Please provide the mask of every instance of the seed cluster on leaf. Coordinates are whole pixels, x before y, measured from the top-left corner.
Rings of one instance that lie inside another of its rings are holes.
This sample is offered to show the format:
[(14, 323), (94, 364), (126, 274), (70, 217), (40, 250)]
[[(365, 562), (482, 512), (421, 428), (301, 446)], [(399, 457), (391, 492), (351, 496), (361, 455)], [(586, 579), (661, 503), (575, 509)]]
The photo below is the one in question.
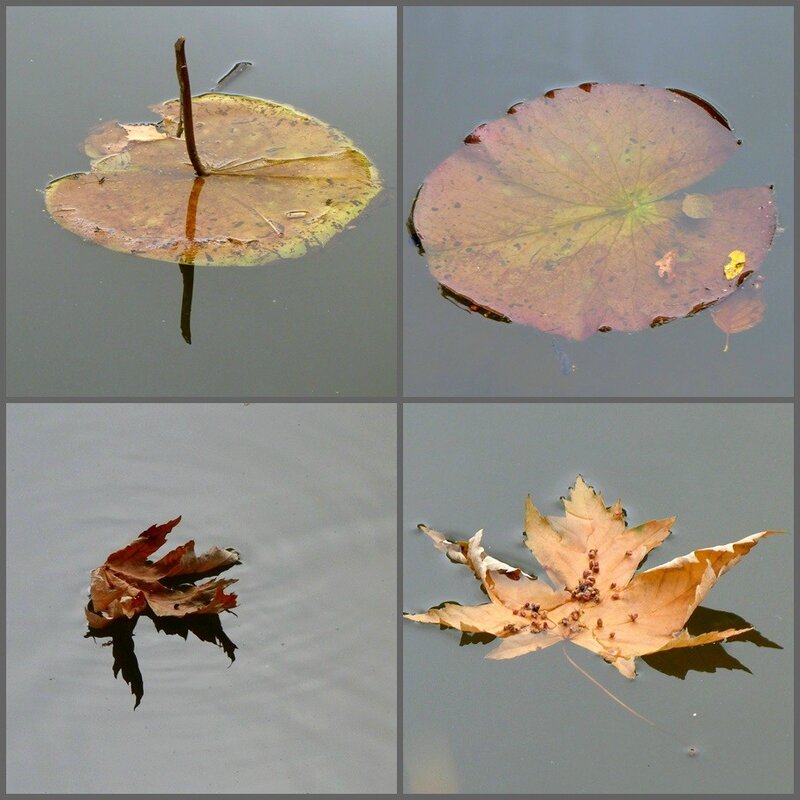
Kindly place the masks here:
[(489, 634), (502, 640), (499, 646), (488, 653), (487, 658), (508, 659), (539, 650), (567, 640), (602, 657), (627, 678), (634, 678), (636, 657), (715, 642), (752, 630), (748, 628), (720, 630), (690, 636), (685, 624), (716, 581), (763, 538), (782, 531), (766, 530), (728, 544), (699, 549), (654, 568), (635, 574), (646, 555), (666, 539), (676, 518), (655, 519), (628, 529), (620, 500), (608, 508), (602, 497), (579, 476), (564, 503), (566, 517), (544, 517), (527, 497), (524, 542), (544, 570), (553, 585), (489, 556), (482, 547), (482, 530), (466, 541), (453, 541), (425, 525), (418, 526), (452, 562), (467, 566), (481, 583), (490, 602), (471, 607), (448, 601), (423, 613), (403, 615), (412, 621), (437, 624), (467, 633)]

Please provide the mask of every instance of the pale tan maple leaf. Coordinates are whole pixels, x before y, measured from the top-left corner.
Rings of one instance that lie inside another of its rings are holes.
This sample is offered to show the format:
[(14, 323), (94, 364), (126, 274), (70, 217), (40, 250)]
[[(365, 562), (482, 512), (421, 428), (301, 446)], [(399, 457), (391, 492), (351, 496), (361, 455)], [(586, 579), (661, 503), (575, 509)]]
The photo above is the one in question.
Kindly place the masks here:
[(482, 549), (482, 530), (467, 541), (453, 541), (424, 525), (418, 526), (451, 561), (468, 566), (482, 585), (490, 602), (473, 607), (449, 602), (423, 613), (403, 615), (412, 621), (438, 624), (471, 633), (487, 633), (502, 638), (500, 645), (486, 655), (493, 659), (513, 658), (566, 640), (602, 656), (626, 677), (635, 678), (635, 657), (681, 647), (696, 646), (718, 641), (752, 630), (748, 628), (709, 632), (693, 637), (685, 628), (686, 622), (717, 580), (755, 546), (760, 539), (782, 531), (766, 530), (728, 544), (700, 549), (635, 575), (644, 557), (667, 538), (676, 518), (653, 520), (628, 529), (620, 501), (610, 507), (579, 475), (569, 497), (564, 499), (565, 517), (543, 517), (528, 497), (526, 503), (525, 542), (552, 582), (552, 587), (517, 568), (492, 558)]

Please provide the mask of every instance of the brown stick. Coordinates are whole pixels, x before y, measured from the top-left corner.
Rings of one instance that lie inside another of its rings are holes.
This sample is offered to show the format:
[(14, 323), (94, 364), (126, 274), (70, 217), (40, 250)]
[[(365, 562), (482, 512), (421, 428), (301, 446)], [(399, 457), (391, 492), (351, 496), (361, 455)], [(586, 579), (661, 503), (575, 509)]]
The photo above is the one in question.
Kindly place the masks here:
[(183, 125), (188, 155), (197, 175), (201, 177), (209, 174), (201, 161), (197, 152), (194, 136), (191, 95), (188, 70), (184, 49), (185, 41), (184, 37), (180, 37), (175, 43), (176, 67), (180, 91), (181, 119)]

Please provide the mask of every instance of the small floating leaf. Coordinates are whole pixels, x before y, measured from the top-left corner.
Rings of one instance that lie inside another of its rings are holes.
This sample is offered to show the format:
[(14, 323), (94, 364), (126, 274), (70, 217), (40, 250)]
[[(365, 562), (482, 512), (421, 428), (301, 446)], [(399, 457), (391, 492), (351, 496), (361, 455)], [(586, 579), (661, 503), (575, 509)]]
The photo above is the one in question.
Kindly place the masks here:
[(426, 178), (416, 198), (410, 223), (436, 280), (455, 294), (519, 322), (571, 339), (586, 339), (599, 330), (635, 331), (694, 313), (724, 297), (731, 287), (721, 267), (728, 259), (733, 233), (747, 256), (747, 270), (757, 270), (772, 243), (776, 215), (769, 187), (730, 189), (711, 196), (697, 195), (687, 203), (695, 218), (685, 212), (686, 198), (675, 194), (718, 169), (740, 145), (724, 118), (708, 103), (689, 93), (646, 86), (585, 84), (575, 88), (554, 90), (535, 100), (514, 105), (503, 118), (477, 127), (459, 148)]
[(682, 212), (692, 219), (706, 219), (711, 217), (713, 213), (713, 202), (709, 196), (701, 194), (687, 194), (682, 203)]
[(224, 590), (237, 579), (210, 580), (195, 586), (200, 578), (214, 576), (240, 563), (238, 552), (230, 548), (222, 549), (215, 547), (199, 555), (194, 554), (194, 541), (188, 541), (154, 562), (148, 558), (165, 543), (167, 536), (180, 521), (180, 517), (163, 524), (151, 526), (128, 545), (110, 554), (102, 565), (91, 573), (90, 599), (85, 611), (89, 626), (86, 638), (109, 638), (112, 646), (114, 677), (120, 675), (130, 687), (137, 708), (144, 694), (144, 682), (134, 650), (134, 629), (141, 616), (149, 617), (158, 631), (187, 638), (189, 631), (202, 640), (220, 646), (233, 663), (237, 647), (223, 631), (219, 615), (237, 606), (237, 596)]
[[(193, 614), (217, 614), (236, 607), (237, 595), (225, 593), (225, 589), (237, 581), (233, 579), (211, 580), (197, 586), (189, 585), (204, 575), (214, 575), (240, 563), (238, 552), (230, 548), (222, 549), (215, 547), (197, 557), (194, 551), (194, 540), (189, 541), (171, 551), (156, 562), (152, 562), (147, 558), (163, 545), (168, 534), (181, 521), (180, 517), (163, 524), (151, 526), (128, 545), (108, 556), (105, 563), (92, 572), (90, 587), (90, 601), (85, 611), (90, 628), (101, 629), (122, 618), (132, 619), (146, 610), (159, 617), (167, 616), (180, 618)], [(176, 578), (181, 585), (175, 586)]]
[(766, 306), (762, 291), (762, 283), (761, 280), (747, 283), (740, 288), (729, 298), (721, 302), (711, 310), (712, 321), (726, 334), (725, 344), (723, 352), (727, 352), (729, 348), (729, 339), (731, 334), (739, 333), (757, 326), (762, 321)]

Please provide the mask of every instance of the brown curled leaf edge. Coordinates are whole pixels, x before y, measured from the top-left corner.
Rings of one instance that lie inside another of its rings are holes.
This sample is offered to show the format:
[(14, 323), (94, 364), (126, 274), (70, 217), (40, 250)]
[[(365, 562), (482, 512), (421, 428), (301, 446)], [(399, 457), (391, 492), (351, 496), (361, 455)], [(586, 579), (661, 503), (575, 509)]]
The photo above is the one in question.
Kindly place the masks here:
[(467, 566), (481, 583), (490, 602), (471, 607), (448, 601), (423, 613), (403, 615), (412, 621), (437, 624), (471, 634), (487, 634), (501, 639), (500, 645), (487, 654), (487, 658), (508, 660), (567, 640), (602, 657), (628, 679), (636, 678), (635, 658), (715, 642), (752, 631), (752, 627), (715, 630), (691, 636), (686, 622), (722, 574), (732, 567), (763, 538), (783, 531), (766, 530), (728, 544), (699, 549), (651, 569), (634, 574), (649, 552), (665, 540), (676, 518), (654, 519), (629, 529), (620, 500), (608, 508), (601, 496), (578, 476), (568, 498), (564, 498), (565, 517), (544, 517), (527, 497), (524, 542), (543, 568), (553, 586), (486, 554), (481, 544), (483, 530), (467, 541), (453, 541), (424, 525), (418, 526), (452, 562)]
[(167, 535), (181, 520), (180, 516), (164, 524), (151, 526), (125, 547), (110, 554), (104, 563), (91, 573), (90, 599), (85, 611), (90, 630), (101, 630), (122, 619), (133, 620), (144, 613), (160, 618), (184, 618), (190, 615), (219, 614), (237, 607), (237, 595), (224, 591), (237, 579), (216, 579), (195, 585), (195, 581), (218, 574), (241, 562), (237, 550), (214, 547), (199, 555), (195, 554), (193, 539), (174, 549), (156, 561), (148, 558), (165, 543)]

